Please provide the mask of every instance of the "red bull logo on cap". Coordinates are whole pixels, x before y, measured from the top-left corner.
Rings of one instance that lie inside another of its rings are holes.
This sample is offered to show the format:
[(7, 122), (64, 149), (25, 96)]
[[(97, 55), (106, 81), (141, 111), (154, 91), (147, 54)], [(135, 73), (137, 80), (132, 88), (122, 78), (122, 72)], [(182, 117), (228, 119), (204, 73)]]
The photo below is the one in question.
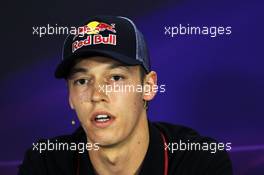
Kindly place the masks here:
[(115, 29), (113, 28), (115, 28), (115, 24), (112, 24), (110, 25), (106, 23), (94, 21), (90, 22), (86, 25), (87, 32), (86, 30), (87, 34), (97, 34), (101, 32), (101, 31), (105, 31), (106, 30), (110, 31), (114, 33), (116, 33)]
[(74, 38), (73, 39), (73, 40), (77, 37), (81, 35), (84, 36), (86, 34), (99, 34), (101, 32), (106, 30), (112, 32), (112, 33), (116, 33), (115, 26), (115, 24), (111, 24), (111, 25), (108, 24), (103, 22), (93, 21), (91, 22), (90, 22), (84, 26), (78, 28), (77, 32)]
[(78, 41), (73, 42), (72, 47), (72, 52), (74, 52), (84, 46), (87, 46), (97, 44), (105, 44), (116, 45), (116, 35), (114, 34), (109, 34), (108, 36), (104, 36), (100, 35), (100, 32), (105, 31), (109, 31), (113, 33), (116, 33), (115, 26), (115, 24), (111, 24), (111, 25), (103, 22), (94, 21), (90, 22), (86, 25), (82, 27), (79, 27), (77, 33), (73, 38), (74, 41), (76, 38), (76, 37), (88, 35), (85, 39), (81, 40), (76, 40)]

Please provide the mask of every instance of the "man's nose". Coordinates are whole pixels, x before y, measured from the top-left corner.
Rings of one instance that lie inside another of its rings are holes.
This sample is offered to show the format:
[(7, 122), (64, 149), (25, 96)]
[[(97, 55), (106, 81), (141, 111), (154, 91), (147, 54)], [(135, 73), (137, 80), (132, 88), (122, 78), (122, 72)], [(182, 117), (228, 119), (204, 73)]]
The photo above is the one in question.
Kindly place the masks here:
[(102, 83), (95, 83), (91, 94), (91, 102), (99, 102), (104, 101), (104, 102), (108, 101), (108, 97), (107, 94), (106, 94), (104, 89), (105, 85)]

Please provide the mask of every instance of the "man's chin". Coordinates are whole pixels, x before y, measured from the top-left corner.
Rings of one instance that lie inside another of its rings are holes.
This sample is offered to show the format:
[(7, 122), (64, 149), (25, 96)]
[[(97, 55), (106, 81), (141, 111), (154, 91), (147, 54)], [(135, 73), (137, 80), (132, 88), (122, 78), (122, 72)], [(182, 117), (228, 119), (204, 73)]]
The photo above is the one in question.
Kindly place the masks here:
[(116, 145), (120, 142), (116, 135), (106, 134), (102, 135), (97, 135), (93, 137), (92, 142), (97, 143), (98, 143), (99, 146), (104, 147), (112, 147)]
[(97, 142), (99, 147), (102, 148), (113, 148), (119, 144), (117, 143), (121, 143), (120, 142), (111, 140), (107, 141), (103, 140), (105, 141), (98, 142), (100, 141)]

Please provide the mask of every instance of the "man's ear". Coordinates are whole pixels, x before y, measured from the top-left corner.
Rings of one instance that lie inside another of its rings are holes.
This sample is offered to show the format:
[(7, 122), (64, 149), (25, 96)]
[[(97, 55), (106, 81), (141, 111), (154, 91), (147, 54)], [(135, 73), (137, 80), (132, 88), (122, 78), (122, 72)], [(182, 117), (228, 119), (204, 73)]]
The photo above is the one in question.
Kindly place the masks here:
[(157, 73), (154, 71), (152, 71), (148, 73), (145, 77), (144, 81), (144, 85), (143, 90), (144, 90), (143, 95), (143, 99), (147, 101), (148, 101), (152, 100), (155, 96), (157, 92), (158, 88), (157, 87)]
[(69, 96), (69, 104), (72, 110), (73, 109), (74, 110), (75, 109), (70, 95)]
[(72, 110), (74, 110), (75, 109), (72, 101), (70, 93), (69, 80), (66, 79), (66, 84), (68, 91), (68, 98), (69, 104)]

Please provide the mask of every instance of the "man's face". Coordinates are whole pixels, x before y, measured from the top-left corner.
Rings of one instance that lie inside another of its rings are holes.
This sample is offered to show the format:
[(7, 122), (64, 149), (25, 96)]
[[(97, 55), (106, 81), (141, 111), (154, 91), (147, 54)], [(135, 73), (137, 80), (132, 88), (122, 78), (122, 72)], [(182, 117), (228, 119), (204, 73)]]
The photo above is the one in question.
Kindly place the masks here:
[[(114, 85), (121, 87), (125, 85), (131, 85), (135, 87), (142, 85), (140, 74), (140, 66), (123, 66), (118, 62), (108, 58), (97, 56), (82, 60), (74, 66), (68, 79), (69, 93), (69, 101), (71, 106), (76, 112), (90, 142), (98, 143), (102, 146), (109, 146), (122, 142), (132, 134), (145, 110), (143, 107), (143, 92), (131, 92), (126, 92), (116, 89), (114, 90)], [(108, 90), (106, 93), (105, 91), (108, 85)], [(109, 91), (112, 86), (112, 92)]]

